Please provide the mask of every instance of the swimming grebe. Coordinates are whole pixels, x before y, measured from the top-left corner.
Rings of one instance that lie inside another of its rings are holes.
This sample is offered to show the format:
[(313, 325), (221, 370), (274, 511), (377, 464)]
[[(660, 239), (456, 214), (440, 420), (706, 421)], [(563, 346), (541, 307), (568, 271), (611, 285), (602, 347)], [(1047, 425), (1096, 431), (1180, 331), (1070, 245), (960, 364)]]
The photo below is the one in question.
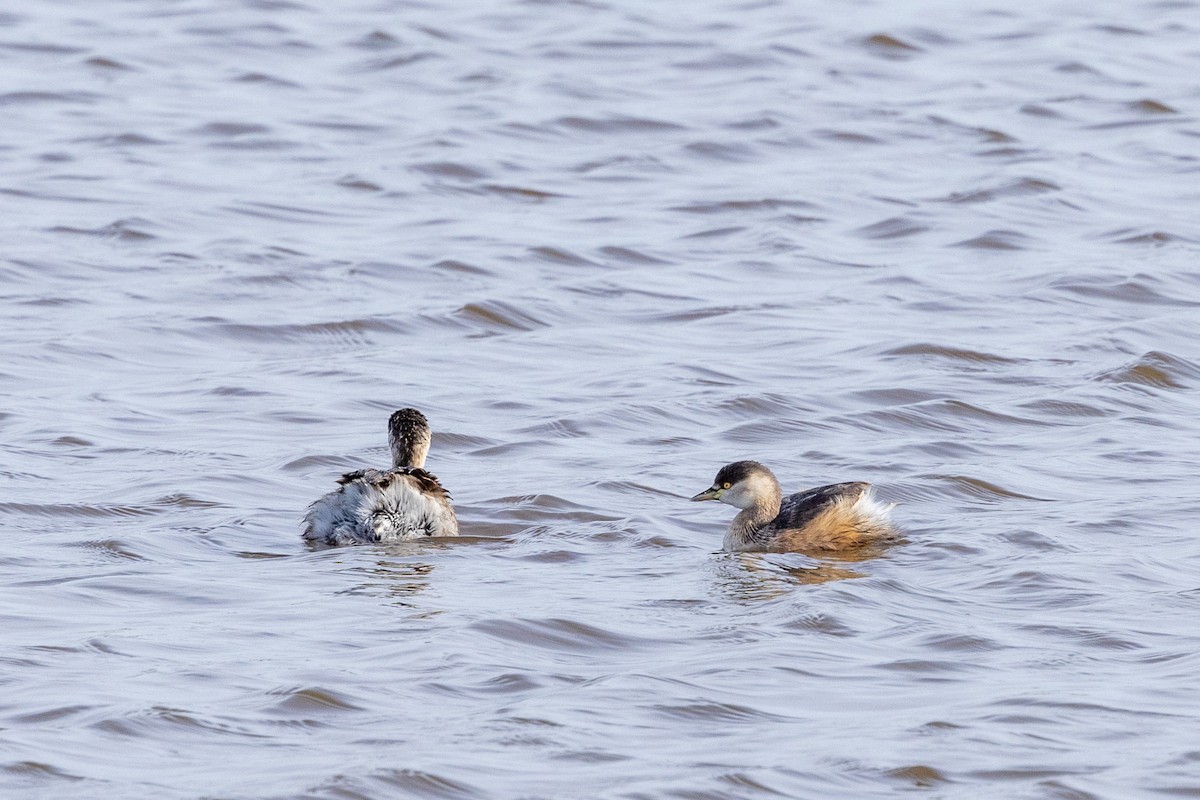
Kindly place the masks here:
[(405, 408), (394, 412), (389, 419), (389, 443), (394, 466), (387, 470), (365, 469), (345, 474), (337, 482), (342, 485), (309, 506), (304, 519), (305, 527), (303, 535), (306, 540), (332, 545), (380, 542), (397, 542), (433, 537), (458, 536), (457, 520), (447, 492), (435, 476), (423, 469), (431, 441), (431, 432), (425, 416), (417, 409)]
[(717, 500), (741, 509), (724, 537), (723, 550), (731, 552), (761, 551), (836, 551), (854, 548), (895, 537), (898, 532), (887, 517), (891, 507), (876, 502), (870, 483), (848, 482), (818, 487), (783, 498), (778, 480), (768, 468), (755, 461), (739, 461), (722, 467), (710, 488), (692, 497), (693, 501)]

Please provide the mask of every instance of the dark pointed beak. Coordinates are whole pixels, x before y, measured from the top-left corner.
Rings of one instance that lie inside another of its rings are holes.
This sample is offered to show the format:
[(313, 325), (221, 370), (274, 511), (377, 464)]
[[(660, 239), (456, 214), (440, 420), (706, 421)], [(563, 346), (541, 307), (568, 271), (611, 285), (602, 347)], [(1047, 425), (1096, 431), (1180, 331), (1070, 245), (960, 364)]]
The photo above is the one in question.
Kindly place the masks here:
[(691, 498), (692, 501), (699, 501), (718, 500), (722, 492), (722, 490), (717, 487), (713, 487), (696, 495)]

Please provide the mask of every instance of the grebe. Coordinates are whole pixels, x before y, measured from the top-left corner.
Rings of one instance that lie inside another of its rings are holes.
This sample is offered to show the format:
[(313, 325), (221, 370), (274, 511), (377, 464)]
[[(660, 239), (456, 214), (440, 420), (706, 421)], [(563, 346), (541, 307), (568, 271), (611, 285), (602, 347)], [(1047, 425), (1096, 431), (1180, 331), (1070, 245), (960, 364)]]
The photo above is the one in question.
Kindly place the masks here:
[(755, 461), (739, 461), (722, 467), (710, 488), (692, 497), (693, 501), (717, 500), (741, 509), (724, 537), (723, 550), (730, 552), (766, 551), (841, 551), (893, 538), (899, 534), (888, 518), (891, 505), (883, 505), (874, 499), (872, 485), (862, 482), (848, 482), (817, 487), (784, 498), (778, 480), (768, 468)]
[(389, 420), (389, 443), (394, 467), (383, 471), (369, 468), (345, 474), (338, 481), (340, 487), (322, 497), (308, 507), (304, 520), (304, 538), (310, 541), (333, 545), (380, 542), (384, 543), (406, 541), (431, 537), (450, 537), (458, 535), (457, 520), (447, 492), (435, 476), (423, 469), (431, 441), (431, 432), (425, 416), (417, 409), (405, 408), (393, 413)]

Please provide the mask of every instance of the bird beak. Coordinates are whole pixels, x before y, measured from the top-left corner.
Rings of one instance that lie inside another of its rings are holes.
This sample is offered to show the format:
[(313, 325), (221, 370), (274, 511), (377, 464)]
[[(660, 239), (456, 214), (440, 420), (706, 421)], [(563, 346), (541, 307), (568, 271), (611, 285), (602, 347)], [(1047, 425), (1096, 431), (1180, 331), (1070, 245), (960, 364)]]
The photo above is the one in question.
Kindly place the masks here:
[(692, 501), (698, 501), (719, 500), (723, 490), (715, 486), (696, 495), (691, 498)]

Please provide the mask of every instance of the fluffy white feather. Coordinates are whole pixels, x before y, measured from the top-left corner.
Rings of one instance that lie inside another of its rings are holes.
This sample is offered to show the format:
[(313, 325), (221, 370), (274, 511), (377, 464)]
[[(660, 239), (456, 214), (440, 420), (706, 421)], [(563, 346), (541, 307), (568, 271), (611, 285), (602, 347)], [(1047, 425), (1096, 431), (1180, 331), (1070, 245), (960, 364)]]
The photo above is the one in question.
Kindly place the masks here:
[(332, 545), (378, 542), (398, 542), (433, 537), (458, 536), (457, 521), (447, 495), (428, 472), (402, 469), (384, 471), (366, 470), (348, 480), (338, 489), (322, 497), (310, 506), (305, 517), (304, 538)]

